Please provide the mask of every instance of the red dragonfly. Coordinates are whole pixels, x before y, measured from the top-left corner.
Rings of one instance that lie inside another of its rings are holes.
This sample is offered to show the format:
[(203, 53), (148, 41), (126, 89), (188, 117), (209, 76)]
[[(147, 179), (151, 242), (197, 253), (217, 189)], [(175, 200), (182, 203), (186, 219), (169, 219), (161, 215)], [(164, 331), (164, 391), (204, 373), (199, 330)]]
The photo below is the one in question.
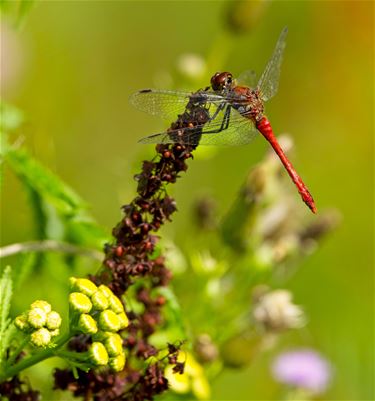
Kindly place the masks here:
[(272, 56), (258, 82), (255, 81), (255, 75), (253, 71), (248, 71), (242, 74), (236, 81), (230, 72), (219, 72), (212, 76), (210, 86), (193, 93), (189, 92), (147, 89), (134, 93), (130, 99), (131, 103), (141, 110), (154, 115), (175, 119), (177, 115), (189, 112), (192, 106), (204, 109), (208, 117), (201, 125), (195, 125), (189, 128), (170, 129), (164, 132), (151, 135), (141, 139), (140, 143), (180, 143), (188, 145), (241, 145), (249, 143), (259, 132), (263, 135), (273, 148), (296, 186), (303, 200), (314, 214), (317, 210), (313, 198), (300, 177), (295, 170), (280, 146), (273, 132), (270, 122), (264, 114), (264, 103), (274, 96), (277, 92), (282, 58), (286, 42), (287, 28), (284, 28), (280, 35)]

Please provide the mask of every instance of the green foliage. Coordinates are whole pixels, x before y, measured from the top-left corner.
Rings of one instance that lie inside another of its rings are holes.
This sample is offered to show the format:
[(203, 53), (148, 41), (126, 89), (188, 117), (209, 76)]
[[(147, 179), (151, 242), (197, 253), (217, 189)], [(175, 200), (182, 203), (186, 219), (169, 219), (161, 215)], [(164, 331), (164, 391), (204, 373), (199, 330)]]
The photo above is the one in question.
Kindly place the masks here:
[(11, 304), (12, 293), (13, 283), (12, 285), (11, 269), (8, 265), (4, 270), (4, 271), (0, 280), (0, 366), (2, 362), (5, 355), (5, 351), (9, 345), (11, 325), (10, 324), (11, 321), (9, 317), (9, 313)]
[(53, 206), (61, 215), (70, 216), (80, 213), (86, 206), (84, 203), (72, 189), (63, 183), (60, 179), (34, 159), (26, 150), (22, 149), (9, 148), (6, 154), (6, 160), (23, 183), (31, 187), (40, 197)]
[[(293, 343), (314, 344), (330, 355), (337, 374), (332, 392), (318, 398), (333, 399), (349, 395), (354, 399), (374, 399), (373, 361), (373, 332), (366, 328), (373, 315), (373, 280), (369, 280), (373, 267), (373, 226), (367, 220), (373, 206), (372, 168), (373, 162), (372, 142), (373, 86), (373, 2), (367, 2), (279, 2), (259, 1), (230, 2), (152, 2), (145, 7), (137, 2), (91, 2), (77, 14), (77, 4), (37, 2), (23, 38), (13, 32), (23, 69), (12, 69), (15, 85), (9, 85), (10, 98), (34, 111), (26, 131), (28, 143), (58, 144), (59, 159), (65, 171), (94, 155), (102, 161), (90, 166), (90, 176), (103, 179), (107, 168), (106, 193), (115, 179), (115, 190), (104, 198), (102, 189), (89, 188), (101, 221), (111, 221), (116, 211), (110, 211), (111, 198), (128, 199), (135, 184), (123, 180), (129, 170), (128, 163), (138, 167), (140, 152), (149, 155), (153, 149), (135, 145), (137, 137), (160, 128), (156, 120), (142, 116), (125, 105), (128, 93), (136, 88), (151, 87), (195, 90), (207, 85), (211, 72), (228, 70), (236, 74), (247, 68), (261, 71), (280, 27), (288, 23), (290, 34), (279, 96), (265, 109), (277, 132), (288, 131), (297, 139), (298, 152), (292, 160), (311, 188), (321, 209), (329, 206), (341, 209), (345, 222), (340, 230), (311, 260), (287, 260), (285, 253), (295, 240), (294, 233), (284, 226), (291, 220), (263, 221), (264, 233), (249, 230), (248, 220), (253, 214), (240, 193), (237, 206), (232, 198), (237, 192), (241, 174), (259, 160), (266, 145), (261, 137), (249, 147), (227, 149), (201, 148), (174, 190), (180, 210), (165, 233), (170, 235), (184, 255), (185, 265), (177, 261), (173, 281), (187, 332), (218, 329), (223, 332), (252, 300), (251, 287), (259, 281), (277, 287), (283, 274), (290, 276), (299, 266), (303, 269), (287, 285), (310, 316), (308, 332), (288, 333), (280, 345), (290, 347)], [(281, 399), (268, 374), (268, 352), (255, 360), (248, 372), (229, 371), (215, 382), (213, 398)], [(86, 226), (81, 216), (72, 216), (62, 222), (52, 206), (41, 208), (47, 219), (32, 215), (40, 224), (37, 238), (51, 237), (84, 244), (91, 236), (90, 223)], [(221, 225), (221, 242), (215, 245), (212, 231), (199, 233), (192, 223), (190, 207), (200, 192), (213, 194), (219, 211), (233, 205)], [(33, 276), (33, 284), (16, 299), (20, 305), (31, 293), (45, 291), (59, 298), (64, 289), (60, 284), (63, 268), (76, 269), (78, 262), (60, 254), (47, 254), (50, 267)], [(197, 274), (191, 255), (208, 250), (216, 260), (229, 265), (222, 278), (216, 269), (206, 276)], [(3, 241), (16, 239), (27, 212), (3, 203), (10, 224), (3, 233)], [(1, 0), (1, 12), (11, 23), (18, 13), (21, 0)], [(183, 62), (187, 53), (193, 53), (203, 66), (197, 75), (186, 75), (187, 63)], [(247, 361), (248, 340), (233, 339), (235, 346), (229, 351)], [(76, 170), (77, 193), (87, 190), (87, 167)], [(139, 49), (146, 49), (155, 31), (159, 35), (148, 52), (148, 63), (139, 63)], [(11, 202), (19, 197), (19, 187), (12, 179), (5, 187)], [(342, 99), (361, 99), (354, 119), (342, 118), (354, 108)], [(288, 214), (303, 222), (307, 217), (297, 204)], [(306, 254), (318, 246), (314, 238), (307, 238), (302, 251)], [(34, 369), (32, 381), (42, 383), (44, 369)], [(44, 380), (44, 398), (55, 399), (48, 391), (50, 380)], [(70, 151), (72, 142), (89, 154), (83, 155)], [(179, 15), (190, 22), (181, 30)], [(40, 286), (57, 279), (54, 288)], [(13, 273), (18, 272), (20, 264), (12, 261)], [(137, 40), (124, 41), (130, 31)], [(252, 253), (247, 250), (248, 241), (253, 241)], [(291, 186), (285, 180), (282, 192)], [(273, 264), (274, 255), (283, 260)], [(347, 300), (345, 308), (340, 307), (343, 299)], [(5, 65), (13, 61), (5, 56)], [(321, 232), (318, 224), (313, 233)], [(314, 88), (334, 89), (325, 91)]]
[(0, 11), (2, 15), (7, 15), (13, 22), (16, 27), (20, 27), (25, 18), (29, 13), (35, 3), (35, 0), (0, 0)]
[[(97, 225), (87, 211), (87, 204), (66, 184), (46, 167), (32, 157), (27, 150), (8, 144), (5, 137), (3, 137), (2, 159), (11, 169), (15, 173), (29, 193), (30, 202), (35, 218), (37, 237), (41, 239), (51, 238), (60, 239), (66, 239), (72, 243), (90, 246), (100, 249), (107, 239), (107, 235), (102, 228)], [(13, 107), (5, 106), (4, 128), (15, 128), (22, 120)]]
[(25, 255), (24, 255), (20, 261), (19, 265), (17, 269), (17, 274), (14, 276), (13, 281), (13, 285), (15, 290), (16, 290), (21, 287), (24, 282), (30, 274), (35, 263), (36, 259), (36, 255), (33, 253), (29, 253)]
[(231, 208), (222, 221), (220, 227), (221, 234), (224, 242), (235, 250), (244, 251), (246, 247), (247, 234), (252, 227), (255, 214), (255, 209), (261, 196), (263, 190), (265, 179), (265, 175), (262, 166), (257, 166), (248, 177), (245, 183), (241, 188), (237, 197)]
[(0, 99), (0, 189), (2, 185), (3, 169), (3, 163), (6, 150), (7, 137), (7, 133), (12, 131), (18, 128), (22, 123), (24, 119), (23, 113), (15, 107), (7, 103)]
[(173, 290), (169, 287), (160, 287), (157, 292), (164, 297), (166, 301), (165, 309), (166, 321), (168, 326), (166, 328), (168, 332), (169, 340), (171, 342), (187, 338), (187, 335), (182, 313), (181, 307), (175, 294)]

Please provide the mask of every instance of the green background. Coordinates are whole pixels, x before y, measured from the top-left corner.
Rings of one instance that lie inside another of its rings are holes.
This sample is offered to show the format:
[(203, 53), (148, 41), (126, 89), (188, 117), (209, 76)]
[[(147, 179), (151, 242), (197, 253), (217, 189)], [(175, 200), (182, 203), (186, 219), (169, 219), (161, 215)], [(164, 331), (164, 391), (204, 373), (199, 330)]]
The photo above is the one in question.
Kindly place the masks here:
[[(25, 144), (37, 158), (47, 165), (70, 185), (91, 205), (93, 216), (109, 230), (120, 219), (120, 206), (132, 198), (136, 187), (131, 177), (139, 168), (139, 161), (153, 150), (136, 143), (140, 137), (165, 128), (163, 122), (136, 111), (128, 103), (128, 95), (143, 87), (195, 88), (178, 70), (177, 61), (182, 54), (196, 53), (208, 62), (207, 72), (196, 88), (205, 85), (216, 70), (223, 69), (237, 74), (249, 68), (261, 72), (271, 53), (279, 32), (287, 24), (289, 31), (278, 95), (267, 106), (267, 113), (277, 133), (289, 133), (295, 141), (294, 164), (311, 189), (319, 210), (338, 209), (342, 217), (340, 226), (305, 263), (289, 283), (297, 303), (303, 305), (309, 320), (307, 328), (287, 336), (286, 344), (312, 346), (321, 351), (333, 364), (336, 375), (326, 398), (341, 400), (372, 400), (374, 396), (373, 275), (373, 142), (374, 4), (370, 2), (269, 2), (244, 34), (237, 35), (225, 34), (225, 17), (229, 7), (227, 2), (114, 2), (108, 1), (94, 2), (42, 1), (35, 4), (20, 30), (14, 30), (7, 22), (2, 25), (3, 63), (2, 93), (4, 98), (25, 112), (27, 120), (21, 131)], [(263, 158), (267, 143), (259, 138), (248, 147), (216, 149), (189, 162), (189, 171), (173, 189), (180, 211), (164, 232), (183, 246), (185, 237), (191, 235), (191, 208), (196, 197), (207, 193), (216, 199), (221, 211), (226, 210), (250, 167)], [(270, 379), (268, 355), (264, 355), (243, 371), (226, 371), (213, 385), (213, 399), (278, 399), (278, 388)], [(2, 200), (2, 245), (32, 239), (33, 231), (26, 196), (14, 177), (7, 171)], [(35, 294), (49, 294), (47, 283), (35, 290), (31, 281), (30, 290), (24, 297), (25, 308)], [(250, 13), (257, 8), (256, 2), (248, 2)]]

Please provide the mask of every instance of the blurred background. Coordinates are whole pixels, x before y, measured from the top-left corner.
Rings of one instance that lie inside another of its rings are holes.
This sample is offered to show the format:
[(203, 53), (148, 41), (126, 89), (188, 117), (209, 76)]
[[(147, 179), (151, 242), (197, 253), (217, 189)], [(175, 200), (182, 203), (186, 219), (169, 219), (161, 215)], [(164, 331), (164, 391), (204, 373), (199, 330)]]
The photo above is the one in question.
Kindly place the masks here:
[[(265, 110), (277, 133), (289, 133), (296, 144), (291, 159), (314, 196), (319, 211), (334, 208), (341, 214), (341, 225), (288, 283), (298, 303), (302, 305), (309, 319), (307, 329), (289, 334), (288, 343), (311, 346), (320, 350), (334, 365), (334, 379), (326, 399), (370, 400), (374, 397), (373, 218), (374, 3), (370, 2), (274, 2), (270, 1), (232, 2), (159, 2), (41, 2), (35, 3), (19, 29), (14, 29), (12, 19), (3, 18), (1, 31), (2, 81), (2, 98), (24, 111), (26, 119), (21, 132), (26, 147), (80, 194), (90, 204), (92, 215), (109, 231), (120, 217), (120, 206), (134, 196), (135, 184), (131, 179), (143, 157), (151, 156), (154, 148), (136, 144), (140, 137), (165, 129), (166, 123), (141, 113), (129, 106), (128, 97), (133, 91), (148, 87), (186, 89), (191, 90), (206, 86), (212, 73), (225, 69), (236, 75), (247, 69), (254, 69), (260, 75), (269, 58), (281, 29), (287, 25), (289, 30), (278, 95), (268, 103)], [(189, 165), (189, 171), (172, 190), (180, 209), (163, 233), (182, 247), (191, 234), (192, 206), (198, 197), (209, 195), (215, 199), (220, 212), (225, 212), (251, 166), (261, 160), (268, 145), (261, 137), (250, 145), (237, 148), (203, 149)], [(267, 354), (244, 370), (226, 370), (213, 384), (212, 399), (273, 399), (276, 390), (270, 382), (269, 362)], [(33, 239), (33, 227), (25, 193), (13, 175), (6, 171), (2, 200), (2, 245)], [(300, 202), (301, 213), (307, 215), (310, 211)], [(27, 298), (34, 299), (31, 288)]]

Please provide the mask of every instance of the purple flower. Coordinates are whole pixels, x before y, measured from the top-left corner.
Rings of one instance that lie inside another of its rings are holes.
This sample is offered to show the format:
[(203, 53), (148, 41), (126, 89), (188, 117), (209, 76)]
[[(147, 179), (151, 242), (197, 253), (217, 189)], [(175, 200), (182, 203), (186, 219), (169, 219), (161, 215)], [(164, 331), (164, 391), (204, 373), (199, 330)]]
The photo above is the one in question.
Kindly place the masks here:
[(308, 390), (315, 394), (323, 393), (327, 387), (331, 377), (331, 367), (328, 361), (326, 360), (313, 350), (309, 349), (298, 349), (280, 354), (274, 361), (272, 365), (272, 372), (275, 379), (280, 382), (296, 387)]

